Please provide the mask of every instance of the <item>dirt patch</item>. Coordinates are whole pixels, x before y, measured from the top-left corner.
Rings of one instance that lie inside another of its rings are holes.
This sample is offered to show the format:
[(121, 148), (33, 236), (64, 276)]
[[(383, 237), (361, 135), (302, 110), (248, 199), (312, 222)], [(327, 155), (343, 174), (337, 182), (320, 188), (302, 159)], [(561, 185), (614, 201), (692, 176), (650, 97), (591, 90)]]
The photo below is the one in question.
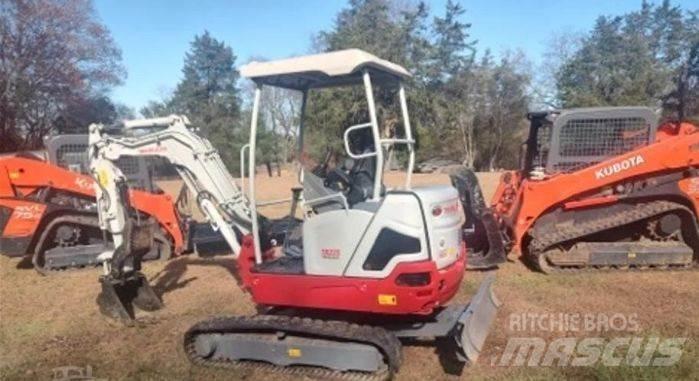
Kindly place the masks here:
[[(671, 378), (699, 379), (699, 347), (696, 342), (699, 332), (699, 272), (561, 275), (547, 276), (532, 272), (515, 259), (498, 270), (496, 292), (503, 304), (479, 362), (463, 371), (461, 379), (557, 379), (564, 378), (613, 379), (636, 378), (646, 375), (648, 379)], [(203, 259), (187, 256), (167, 262), (151, 262), (144, 267), (146, 273), (167, 307), (155, 313), (141, 315), (137, 327), (127, 328), (107, 321), (98, 312), (94, 301), (99, 291), (96, 269), (70, 271), (43, 277), (28, 269), (18, 269), (19, 260), (0, 257), (0, 380), (27, 380), (50, 379), (52, 368), (71, 365), (83, 367), (90, 365), (94, 376), (111, 380), (152, 379), (158, 380), (221, 379), (290, 379), (262, 372), (208, 370), (190, 366), (182, 350), (182, 335), (191, 324), (215, 315), (254, 314), (256, 309), (250, 297), (237, 286), (235, 262), (229, 258)], [(654, 369), (618, 367), (552, 368), (504, 367), (495, 365), (511, 337), (538, 335), (547, 339), (568, 336), (595, 336), (595, 333), (547, 332), (520, 332), (511, 330), (512, 315), (527, 313), (584, 313), (637, 315), (640, 332), (600, 332), (601, 337), (630, 336), (689, 337), (681, 362), (674, 366)], [(458, 365), (452, 362), (441, 362), (433, 342), (406, 345), (399, 380), (458, 379)], [(287, 174), (281, 178), (260, 177), (258, 186), (261, 200), (288, 197), (288, 189), (295, 184), (294, 177)], [(454, 302), (467, 302), (486, 273), (469, 272)], [(447, 175), (415, 175), (414, 184), (449, 183)], [(499, 174), (480, 175), (487, 198), (493, 193)], [(264, 213), (274, 216), (285, 215), (288, 205), (265, 208)], [(400, 174), (388, 174), (388, 184), (400, 184)], [(179, 183), (164, 183), (166, 191), (176, 193)]]

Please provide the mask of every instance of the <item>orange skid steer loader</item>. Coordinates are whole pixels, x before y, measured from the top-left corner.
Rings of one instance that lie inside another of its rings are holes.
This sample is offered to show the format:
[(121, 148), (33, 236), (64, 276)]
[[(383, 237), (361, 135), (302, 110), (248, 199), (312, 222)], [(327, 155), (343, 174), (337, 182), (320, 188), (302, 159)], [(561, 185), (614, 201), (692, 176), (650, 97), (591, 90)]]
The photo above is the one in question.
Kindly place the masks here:
[[(40, 274), (50, 270), (58, 270), (99, 264), (98, 256), (109, 248), (99, 227), (95, 203), (94, 181), (88, 176), (73, 172), (34, 157), (21, 155), (0, 157), (0, 252), (7, 256), (28, 256)], [(180, 216), (170, 196), (137, 190), (132, 190), (133, 203), (143, 219), (151, 219), (159, 225), (154, 237), (155, 243), (153, 250), (147, 255), (147, 259), (165, 259), (183, 252), (187, 245), (187, 224)]]
[(494, 196), (491, 207), (501, 231), (509, 246), (535, 268), (543, 272), (567, 271), (571, 272), (594, 269), (679, 269), (695, 266), (699, 255), (699, 127), (689, 123), (672, 122), (658, 125), (655, 113), (650, 109), (639, 107), (617, 107), (535, 112), (528, 115), (531, 125), (528, 138), (523, 147), (521, 169), (504, 174)]

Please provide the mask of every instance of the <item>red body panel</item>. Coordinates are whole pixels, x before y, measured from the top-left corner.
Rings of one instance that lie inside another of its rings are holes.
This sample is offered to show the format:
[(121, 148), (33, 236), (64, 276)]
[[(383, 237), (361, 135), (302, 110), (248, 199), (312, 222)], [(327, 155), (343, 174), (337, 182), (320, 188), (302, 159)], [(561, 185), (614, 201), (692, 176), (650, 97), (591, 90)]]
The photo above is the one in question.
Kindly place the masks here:
[[(522, 178), (523, 174), (514, 171), (504, 174), (492, 200), (491, 204), (502, 222), (512, 234), (514, 245), (513, 249), (521, 254), (522, 243), (529, 230), (540, 216), (552, 208), (561, 205), (572, 207), (587, 207), (614, 200), (597, 197), (588, 205), (586, 200), (591, 193), (611, 188), (615, 184), (633, 179), (646, 177), (667, 171), (699, 166), (699, 127), (686, 123), (678, 124), (666, 124), (659, 127), (655, 143), (613, 158), (569, 174), (554, 175), (544, 180), (536, 181)], [(613, 171), (608, 168), (625, 160), (637, 158), (640, 154), (643, 160), (641, 164)], [(695, 184), (695, 180), (680, 181), (680, 187), (693, 199), (696, 207), (698, 202), (695, 193), (690, 192), (691, 184)], [(606, 170), (602, 177), (597, 174)]]
[[(0, 204), (13, 209), (18, 205), (30, 205), (37, 204), (26, 199), (35, 195), (40, 189), (51, 188), (60, 190), (91, 198), (95, 197), (93, 179), (88, 176), (73, 172), (51, 164), (44, 161), (12, 156), (0, 158)], [(135, 208), (154, 218), (173, 240), (174, 254), (180, 254), (185, 248), (184, 238), (179, 216), (170, 196), (163, 194), (154, 194), (136, 190), (131, 190), (131, 200)], [(9, 222), (3, 233), (7, 232), (10, 225)], [(34, 228), (38, 227), (37, 223)]]
[[(238, 259), (238, 266), (244, 288), (250, 291), (255, 302), (262, 305), (325, 309), (387, 314), (428, 314), (451, 299), (457, 291), (464, 275), (465, 265), (465, 247), (462, 246), (457, 262), (444, 269), (438, 271), (433, 261), (424, 261), (399, 264), (386, 279), (356, 278), (340, 276), (321, 276), (254, 272), (253, 240), (251, 236), (246, 236), (243, 241), (241, 253)], [(407, 273), (430, 273), (430, 280), (428, 284), (419, 286), (405, 286), (396, 284), (397, 276)]]

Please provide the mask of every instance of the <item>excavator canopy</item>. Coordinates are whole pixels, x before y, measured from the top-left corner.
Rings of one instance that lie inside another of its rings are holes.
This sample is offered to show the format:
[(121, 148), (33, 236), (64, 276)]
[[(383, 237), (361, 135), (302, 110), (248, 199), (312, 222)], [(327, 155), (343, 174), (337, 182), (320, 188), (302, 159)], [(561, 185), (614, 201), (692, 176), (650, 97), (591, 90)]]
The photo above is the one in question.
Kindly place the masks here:
[(251, 62), (241, 68), (241, 75), (250, 79), (261, 85), (266, 85), (304, 91), (311, 88), (328, 87), (363, 84), (362, 71), (367, 70), (370, 74), (373, 82), (378, 84), (383, 83), (393, 83), (411, 76), (407, 70), (399, 65), (379, 58), (356, 48), (332, 52), (291, 58), (265, 62)]

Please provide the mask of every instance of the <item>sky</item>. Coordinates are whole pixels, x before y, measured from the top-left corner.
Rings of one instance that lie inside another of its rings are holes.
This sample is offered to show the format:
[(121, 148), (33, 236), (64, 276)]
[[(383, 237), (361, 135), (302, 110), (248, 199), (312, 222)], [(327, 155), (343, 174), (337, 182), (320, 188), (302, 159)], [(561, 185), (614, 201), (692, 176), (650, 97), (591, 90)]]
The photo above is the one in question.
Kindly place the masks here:
[[(96, 10), (103, 23), (109, 28), (116, 43), (121, 48), (123, 62), (128, 74), (124, 84), (114, 89), (112, 93), (114, 100), (138, 110), (150, 100), (161, 100), (169, 94), (180, 80), (184, 55), (195, 35), (207, 30), (216, 38), (229, 44), (237, 56), (237, 64), (242, 65), (254, 57), (273, 59), (310, 53), (312, 37), (320, 31), (330, 29), (338, 12), (347, 6), (347, 0), (95, 0)], [(477, 48), (482, 53), (487, 47), (496, 54), (509, 49), (521, 49), (534, 64), (540, 63), (552, 34), (589, 31), (598, 16), (622, 14), (640, 8), (641, 0), (460, 0), (466, 12), (462, 20), (472, 24), (470, 34), (478, 41)], [(427, 1), (433, 16), (443, 14), (446, 0)], [(674, 0), (685, 9), (699, 9), (699, 0)]]

